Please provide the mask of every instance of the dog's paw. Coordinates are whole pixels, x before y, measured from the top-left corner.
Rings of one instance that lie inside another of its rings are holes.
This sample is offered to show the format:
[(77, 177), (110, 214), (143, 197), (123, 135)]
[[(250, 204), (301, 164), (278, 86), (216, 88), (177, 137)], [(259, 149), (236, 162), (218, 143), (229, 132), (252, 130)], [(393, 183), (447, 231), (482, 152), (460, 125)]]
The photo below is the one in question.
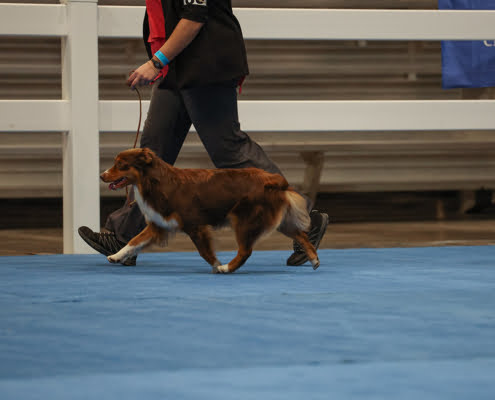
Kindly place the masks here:
[(118, 263), (122, 261), (121, 259), (116, 256), (116, 254), (113, 255), (109, 256), (108, 255), (107, 260), (111, 263)]
[(223, 264), (225, 265), (221, 265), (217, 267), (218, 272), (221, 273), (230, 273), (228, 264)]
[(312, 267), (313, 265), (313, 270), (315, 270), (320, 266), (320, 262), (318, 258), (317, 258), (313, 260), (311, 260)]
[(230, 273), (228, 266), (228, 264), (224, 264), (226, 265), (220, 265), (213, 267), (212, 268), (212, 273), (217, 274), (221, 273), (222, 274)]

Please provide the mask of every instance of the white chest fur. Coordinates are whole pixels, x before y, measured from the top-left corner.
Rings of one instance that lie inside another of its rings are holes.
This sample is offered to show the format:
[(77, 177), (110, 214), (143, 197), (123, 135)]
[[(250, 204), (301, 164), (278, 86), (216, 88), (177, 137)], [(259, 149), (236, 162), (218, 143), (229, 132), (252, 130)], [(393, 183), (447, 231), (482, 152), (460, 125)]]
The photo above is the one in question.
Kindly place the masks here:
[(137, 203), (147, 222), (151, 222), (160, 227), (165, 229), (169, 231), (173, 231), (177, 230), (178, 226), (178, 222), (173, 218), (166, 220), (160, 213), (153, 209), (150, 205), (145, 202), (136, 186), (133, 186), (135, 199)]

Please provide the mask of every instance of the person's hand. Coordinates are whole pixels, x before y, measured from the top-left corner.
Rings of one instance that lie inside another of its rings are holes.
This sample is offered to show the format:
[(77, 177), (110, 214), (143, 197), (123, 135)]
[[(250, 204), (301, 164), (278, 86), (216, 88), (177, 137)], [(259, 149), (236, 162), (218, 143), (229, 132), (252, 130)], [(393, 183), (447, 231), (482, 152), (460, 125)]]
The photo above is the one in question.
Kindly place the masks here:
[(146, 62), (134, 71), (132, 71), (127, 81), (127, 85), (133, 89), (137, 86), (143, 86), (151, 83), (158, 75), (160, 71), (154, 68), (151, 62)]

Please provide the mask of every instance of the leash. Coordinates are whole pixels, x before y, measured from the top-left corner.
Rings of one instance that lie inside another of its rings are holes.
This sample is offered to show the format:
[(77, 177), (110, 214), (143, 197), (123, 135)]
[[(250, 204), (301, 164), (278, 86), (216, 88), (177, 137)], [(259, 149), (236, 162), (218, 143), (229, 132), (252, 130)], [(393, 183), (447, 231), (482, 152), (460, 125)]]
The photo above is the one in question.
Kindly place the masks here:
[(139, 100), (139, 120), (137, 128), (137, 130), (133, 146), (133, 148), (136, 148), (137, 143), (140, 132), (141, 121), (142, 119), (142, 98), (140, 93), (137, 87), (136, 86), (135, 90), (138, 96)]
[[(140, 93), (137, 87), (135, 88), (139, 101), (139, 119), (136, 134), (134, 141), (133, 148), (137, 148), (136, 147), (140, 132), (140, 128), (142, 119), (142, 98)], [(128, 186), (126, 186), (126, 192), (127, 202), (130, 208), (135, 202), (135, 200), (131, 201), (130, 202), (129, 195)]]

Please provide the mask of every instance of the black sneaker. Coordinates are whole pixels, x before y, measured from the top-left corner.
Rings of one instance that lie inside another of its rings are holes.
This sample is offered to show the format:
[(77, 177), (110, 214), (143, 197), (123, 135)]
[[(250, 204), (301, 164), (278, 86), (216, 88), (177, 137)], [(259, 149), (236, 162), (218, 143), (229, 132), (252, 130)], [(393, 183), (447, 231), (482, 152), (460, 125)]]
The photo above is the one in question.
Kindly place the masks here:
[[(326, 230), (329, 220), (327, 213), (321, 213), (317, 210), (313, 210), (310, 214), (311, 222), (311, 227), (308, 236), (309, 240), (313, 246), (317, 249)], [(287, 266), (299, 266), (307, 262), (308, 258), (303, 248), (298, 242), (294, 241), (293, 246), (294, 252), (287, 260)]]
[[(116, 253), (122, 249), (125, 245), (127, 244), (118, 240), (113, 232), (93, 232), (89, 227), (83, 226), (78, 229), (78, 232), (82, 239), (91, 247), (100, 253), (106, 256), (109, 256)], [(137, 255), (129, 258), (121, 264), (127, 266), (136, 266)]]

